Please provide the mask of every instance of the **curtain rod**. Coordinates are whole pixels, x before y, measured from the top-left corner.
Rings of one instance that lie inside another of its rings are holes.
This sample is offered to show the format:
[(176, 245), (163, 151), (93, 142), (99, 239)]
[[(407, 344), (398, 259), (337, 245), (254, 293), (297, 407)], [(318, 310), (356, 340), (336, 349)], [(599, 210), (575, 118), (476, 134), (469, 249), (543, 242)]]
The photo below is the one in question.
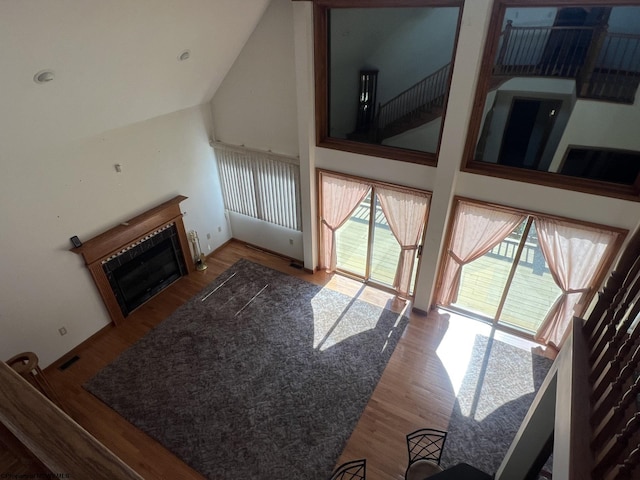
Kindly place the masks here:
[(268, 156), (272, 156), (280, 160), (283, 160), (299, 165), (300, 161), (299, 157), (295, 156), (278, 153), (274, 152), (270, 150), (267, 151), (244, 146), (245, 145), (236, 145), (225, 143), (220, 141), (212, 140), (210, 143), (211, 147), (216, 148), (227, 150), (234, 151), (238, 153), (254, 153)]

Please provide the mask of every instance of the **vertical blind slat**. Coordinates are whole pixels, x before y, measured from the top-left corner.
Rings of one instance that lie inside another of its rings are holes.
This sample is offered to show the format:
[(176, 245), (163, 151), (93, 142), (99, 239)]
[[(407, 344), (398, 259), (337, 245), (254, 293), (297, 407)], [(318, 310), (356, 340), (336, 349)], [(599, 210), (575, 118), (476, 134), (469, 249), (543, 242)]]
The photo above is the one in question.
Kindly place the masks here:
[(258, 152), (250, 151), (241, 153), (223, 148), (215, 148), (216, 155), (225, 208), (230, 211), (249, 216), (295, 230), (301, 231), (300, 212), (300, 205), (299, 166), (285, 161), (279, 161), (271, 155), (262, 155)]

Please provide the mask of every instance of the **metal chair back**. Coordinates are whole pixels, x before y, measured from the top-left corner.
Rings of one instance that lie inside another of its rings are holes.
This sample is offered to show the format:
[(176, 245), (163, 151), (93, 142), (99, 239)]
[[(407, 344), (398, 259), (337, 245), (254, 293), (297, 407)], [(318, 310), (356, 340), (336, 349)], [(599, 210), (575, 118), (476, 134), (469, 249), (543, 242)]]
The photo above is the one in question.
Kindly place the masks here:
[(337, 467), (329, 480), (366, 480), (366, 458), (358, 460), (347, 462)]

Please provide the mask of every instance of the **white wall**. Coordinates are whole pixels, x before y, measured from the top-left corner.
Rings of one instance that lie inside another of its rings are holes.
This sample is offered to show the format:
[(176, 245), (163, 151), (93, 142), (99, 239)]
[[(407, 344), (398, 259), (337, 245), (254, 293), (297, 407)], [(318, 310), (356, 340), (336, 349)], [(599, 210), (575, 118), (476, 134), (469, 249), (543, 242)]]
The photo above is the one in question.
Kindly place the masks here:
[(640, 151), (640, 136), (637, 131), (640, 124), (640, 98), (637, 94), (634, 105), (626, 105), (579, 99), (576, 103), (555, 155), (549, 170), (556, 171), (563, 159), (568, 145), (589, 146), (624, 149), (635, 151)]
[(608, 22), (608, 31), (612, 33), (616, 33), (635, 34), (640, 33), (640, 7), (636, 6), (617, 6), (612, 9)]
[(544, 213), (554, 214), (560, 216), (633, 230), (640, 220), (640, 203), (611, 198), (531, 184), (464, 172), (460, 172), (455, 193), (458, 195)]
[[(394, 33), (384, 42), (378, 43), (375, 50), (370, 53), (367, 59), (368, 63), (379, 65), (380, 71), (378, 101), (384, 103), (432, 73), (441, 68), (451, 61), (458, 20), (459, 8), (455, 7), (440, 7), (426, 9), (410, 9), (405, 13), (406, 19)], [(397, 9), (403, 11), (407, 9)]]
[[(212, 150), (207, 143), (210, 118), (208, 106), (199, 106), (70, 143), (51, 146), (37, 144), (1, 145), (0, 164), (0, 223), (4, 226), (0, 241), (0, 357), (6, 358), (23, 351), (33, 351), (40, 357), (42, 365), (47, 365), (109, 323), (109, 317), (81, 257), (69, 252), (71, 236), (76, 235), (85, 240), (179, 194), (190, 197), (181, 204), (186, 228), (198, 230), (203, 250), (207, 253), (207, 242), (213, 250), (229, 238)], [(60, 337), (58, 328), (65, 326), (69, 334)], [(122, 164), (122, 173), (117, 173), (114, 168), (115, 163)], [(206, 241), (206, 233), (211, 233), (213, 239)]]
[(294, 55), (292, 2), (288, 0), (272, 0), (232, 67), (213, 97), (211, 104), (216, 139), (227, 143), (261, 149), (294, 156), (298, 155), (298, 141)]
[(416, 128), (408, 130), (402, 133), (386, 139), (382, 142), (383, 145), (394, 146), (409, 149), (427, 152), (436, 152), (442, 123), (442, 116)]
[(538, 26), (553, 26), (557, 14), (558, 8), (554, 7), (511, 7), (506, 9), (505, 16), (503, 20), (503, 29), (506, 25), (508, 20), (512, 20), (513, 26), (523, 27)]
[[(272, 0), (211, 102), (215, 138), (226, 143), (295, 156), (299, 154), (293, 31), (293, 3), (288, 0)], [(298, 259), (303, 259), (301, 233), (278, 227), (253, 218), (229, 212), (229, 224), (233, 237), (260, 247)], [(289, 242), (290, 237), (296, 241), (292, 247)]]
[(233, 212), (227, 212), (230, 227), (234, 238), (279, 254), (298, 260), (303, 260), (303, 249), (302, 232), (293, 230), (268, 222), (255, 219), (255, 218)]
[(330, 170), (368, 178), (431, 191), (435, 184), (436, 168), (416, 164), (387, 159), (324, 148), (315, 148), (315, 166), (320, 169)]

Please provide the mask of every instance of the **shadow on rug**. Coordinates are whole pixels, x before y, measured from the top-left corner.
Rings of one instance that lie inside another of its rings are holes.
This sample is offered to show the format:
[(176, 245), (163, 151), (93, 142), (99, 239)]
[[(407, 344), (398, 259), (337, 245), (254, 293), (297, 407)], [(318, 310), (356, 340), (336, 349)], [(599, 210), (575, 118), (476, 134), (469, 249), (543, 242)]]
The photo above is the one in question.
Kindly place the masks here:
[(136, 426), (150, 435), (208, 478), (223, 479), (328, 478), (346, 442), (363, 411), (408, 321), (406, 317), (241, 259), (228, 270), (86, 383), (84, 387)]
[(487, 337), (478, 335), (475, 340), (474, 348), (469, 365), (455, 403), (448, 429), (448, 435), (443, 453), (442, 462), (443, 467), (450, 467), (462, 461), (493, 475), (500, 465), (552, 363), (550, 359)]

